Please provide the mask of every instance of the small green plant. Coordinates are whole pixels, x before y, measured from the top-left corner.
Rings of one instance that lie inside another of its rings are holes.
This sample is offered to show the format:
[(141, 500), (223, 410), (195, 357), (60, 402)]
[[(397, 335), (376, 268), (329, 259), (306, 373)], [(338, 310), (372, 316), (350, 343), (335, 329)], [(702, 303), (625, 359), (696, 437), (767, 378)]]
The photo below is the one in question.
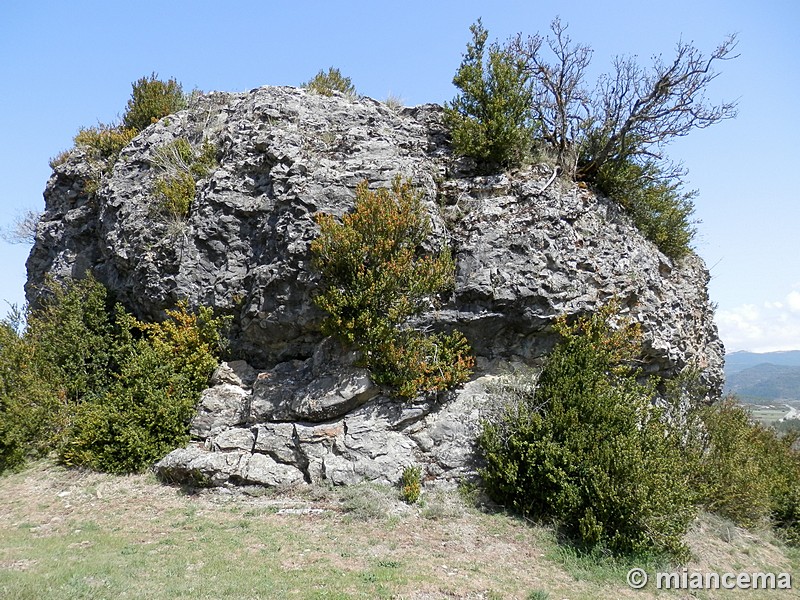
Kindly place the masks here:
[(355, 87), (352, 83), (350, 78), (343, 76), (338, 68), (330, 67), (327, 72), (320, 70), (315, 77), (301, 86), (320, 95), (331, 96), (335, 92), (339, 92), (349, 96), (354, 96), (356, 93)]
[(451, 388), (467, 380), (474, 362), (466, 338), (459, 332), (426, 335), (407, 326), (408, 319), (435, 305), (438, 294), (453, 288), (454, 282), (454, 263), (447, 248), (435, 256), (424, 256), (419, 249), (428, 236), (430, 224), (419, 194), (413, 190), (410, 183), (397, 178), (390, 190), (382, 188), (372, 192), (365, 181), (357, 187), (355, 210), (338, 221), (333, 215), (322, 214), (317, 217), (321, 235), (311, 244), (314, 265), (322, 276), (322, 287), (313, 300), (328, 315), (322, 323), (323, 332), (361, 350), (363, 364), (369, 368), (376, 382), (393, 388), (396, 394), (404, 397)]
[(157, 74), (153, 73), (148, 77), (141, 78), (132, 84), (132, 93), (127, 105), (126, 111), (122, 118), (122, 127), (140, 132), (163, 117), (176, 112), (185, 108), (187, 103), (181, 85), (173, 78), (166, 81), (159, 80)]
[(403, 500), (409, 504), (414, 504), (419, 500), (421, 493), (421, 468), (418, 466), (407, 466), (403, 472), (400, 481), (401, 495)]
[(202, 145), (199, 152), (195, 152), (188, 140), (184, 138), (178, 138), (156, 150), (153, 165), (163, 173), (156, 179), (154, 187), (158, 202), (158, 206), (161, 211), (176, 218), (182, 219), (188, 214), (196, 193), (196, 182), (200, 179), (206, 177), (216, 164), (216, 147), (206, 140)]
[(691, 476), (695, 468), (691, 453), (686, 454), (680, 428), (663, 418), (663, 411), (655, 406), (655, 384), (638, 382), (639, 372), (631, 365), (641, 352), (639, 327), (618, 318), (613, 303), (594, 314), (570, 322), (564, 317), (558, 319), (554, 328), (563, 338), (548, 358), (538, 380), (522, 373), (512, 387), (506, 411), (485, 423), (478, 442), (488, 465), (481, 471), (488, 493), (498, 502), (536, 520), (555, 521), (567, 537), (583, 548), (607, 550), (614, 554), (663, 553), (684, 556), (687, 551), (681, 540), (695, 513)]
[(527, 82), (528, 78), (524, 61), (495, 43), (487, 46), (488, 33), (479, 20), (470, 27), (473, 40), (468, 44), (464, 59), (452, 81), (460, 91), (454, 100), (445, 106), (445, 118), (451, 132), (454, 153), (474, 157), (485, 171), (520, 165), (530, 150), (533, 127), (531, 116), (531, 106), (533, 99)]

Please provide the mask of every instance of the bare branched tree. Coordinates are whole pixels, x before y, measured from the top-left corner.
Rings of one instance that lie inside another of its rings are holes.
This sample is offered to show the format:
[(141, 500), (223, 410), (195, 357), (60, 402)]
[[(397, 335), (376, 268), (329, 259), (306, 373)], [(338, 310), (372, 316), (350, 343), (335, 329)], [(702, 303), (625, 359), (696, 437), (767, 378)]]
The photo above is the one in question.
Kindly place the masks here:
[(35, 242), (37, 226), (42, 216), (40, 212), (31, 210), (27, 210), (17, 216), (12, 226), (8, 229), (0, 233), (0, 237), (6, 242), (14, 244), (32, 244)]
[(672, 63), (664, 63), (660, 56), (655, 58), (652, 70), (646, 71), (637, 64), (632, 57), (619, 57), (614, 60), (614, 72), (601, 78), (593, 95), (593, 126), (587, 145), (584, 162), (579, 167), (576, 175), (583, 179), (591, 179), (602, 165), (609, 161), (640, 157), (659, 160), (663, 158), (660, 148), (674, 138), (684, 136), (694, 129), (701, 129), (736, 115), (736, 102), (725, 102), (715, 105), (707, 103), (705, 93), (710, 83), (719, 75), (713, 69), (714, 62), (735, 59), (736, 35), (729, 35), (708, 58), (689, 43), (679, 42)]
[[(552, 37), (543, 37), (539, 34), (523, 39), (520, 33), (509, 44), (509, 49), (512, 54), (523, 58), (533, 93), (533, 118), (539, 127), (542, 140), (555, 150), (557, 163), (571, 173), (575, 170), (570, 165), (577, 157), (573, 144), (584, 136), (584, 130), (591, 121), (591, 97), (585, 88), (584, 73), (591, 60), (592, 50), (588, 46), (577, 44), (573, 45), (570, 38), (566, 33), (567, 26), (562, 24), (558, 17), (551, 22)], [(555, 62), (551, 64), (544, 59), (541, 51), (545, 43), (555, 57)]]

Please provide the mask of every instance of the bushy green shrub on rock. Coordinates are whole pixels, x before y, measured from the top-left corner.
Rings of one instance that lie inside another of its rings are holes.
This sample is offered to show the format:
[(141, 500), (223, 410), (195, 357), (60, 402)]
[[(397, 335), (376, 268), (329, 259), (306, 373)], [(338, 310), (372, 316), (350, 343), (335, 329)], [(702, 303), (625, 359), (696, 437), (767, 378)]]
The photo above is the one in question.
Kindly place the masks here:
[(365, 181), (357, 187), (355, 209), (338, 221), (333, 215), (319, 214), (320, 235), (311, 245), (314, 264), (322, 276), (322, 288), (315, 298), (316, 304), (329, 314), (323, 322), (323, 331), (359, 349), (376, 382), (391, 387), (400, 396), (411, 397), (421, 393), (447, 389), (467, 380), (474, 362), (467, 341), (460, 332), (424, 334), (407, 326), (408, 318), (422, 312), (436, 303), (438, 294), (453, 288), (454, 282), (454, 263), (448, 250), (444, 249), (436, 256), (422, 255), (419, 249), (429, 234), (430, 224), (419, 194), (414, 191), (409, 183), (397, 178), (391, 189), (381, 188), (372, 192)]
[(453, 148), (456, 153), (476, 158), (482, 171), (519, 165), (530, 151), (533, 132), (530, 106), (533, 101), (524, 62), (496, 43), (487, 46), (488, 33), (480, 21), (471, 26), (473, 40), (468, 44), (464, 59), (453, 80), (460, 92), (453, 101), (445, 106), (445, 119), (452, 133)]
[(662, 411), (654, 405), (655, 387), (637, 381), (637, 371), (632, 365), (640, 351), (640, 333), (638, 327), (627, 322), (613, 328), (614, 309), (609, 307), (570, 323), (565, 317), (557, 320), (555, 329), (563, 338), (547, 360), (537, 380), (531, 381), (532, 374), (505, 389), (510, 400), (506, 409), (485, 424), (478, 442), (488, 465), (481, 472), (488, 491), (496, 501), (531, 518), (549, 522), (554, 520), (570, 538), (585, 548), (606, 549), (615, 553), (656, 553), (685, 554), (682, 537), (694, 515), (694, 495), (690, 486), (694, 466), (683, 452), (681, 432), (662, 417)]
[(122, 118), (122, 126), (139, 132), (162, 118), (185, 108), (187, 103), (181, 84), (171, 77), (168, 81), (159, 80), (157, 74), (153, 73), (148, 77), (141, 78), (132, 84), (132, 93), (127, 105), (126, 111)]

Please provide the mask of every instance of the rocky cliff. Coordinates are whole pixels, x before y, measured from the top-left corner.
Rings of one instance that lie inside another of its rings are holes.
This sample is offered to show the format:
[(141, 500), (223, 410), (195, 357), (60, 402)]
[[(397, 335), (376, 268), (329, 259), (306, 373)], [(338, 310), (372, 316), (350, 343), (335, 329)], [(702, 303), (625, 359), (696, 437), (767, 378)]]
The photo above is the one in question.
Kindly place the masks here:
[[(551, 170), (543, 165), (508, 174), (472, 176), (468, 164), (451, 156), (439, 106), (431, 105), (396, 110), (370, 99), (315, 95), (299, 89), (266, 87), (238, 94), (213, 93), (197, 97), (188, 109), (152, 124), (128, 145), (95, 194), (86, 193), (86, 181), (98, 175), (79, 148), (55, 169), (45, 191), (46, 207), (28, 263), (28, 297), (33, 302), (46, 274), (78, 277), (89, 270), (139, 317), (157, 319), (180, 299), (213, 306), (235, 317), (230, 340), (234, 361), (222, 366), (204, 395), (192, 430), (199, 444), (173, 453), (160, 463), (161, 472), (175, 477), (274, 485), (327, 479), (340, 484), (365, 479), (395, 481), (406, 464), (424, 464), (430, 476), (447, 477), (471, 470), (471, 443), (488, 400), (484, 385), (510, 364), (535, 362), (552, 348), (554, 316), (592, 311), (613, 297), (644, 327), (647, 371), (672, 376), (689, 364), (699, 368), (714, 397), (721, 389), (724, 350), (717, 334), (707, 293), (708, 271), (695, 254), (674, 263), (643, 238), (615, 203), (569, 181), (550, 181)], [(459, 392), (439, 399), (400, 404), (384, 396), (346, 352), (320, 335), (321, 315), (310, 300), (318, 278), (309, 265), (308, 245), (318, 231), (313, 217), (320, 212), (342, 214), (353, 206), (355, 185), (366, 178), (372, 187), (387, 186), (396, 175), (411, 179), (423, 195), (433, 223), (432, 247), (450, 244), (457, 264), (455, 292), (442, 309), (421, 318), (434, 328), (458, 327), (469, 339), (479, 359), (476, 379)], [(218, 165), (197, 184), (196, 196), (186, 219), (165, 218), (154, 211), (157, 151), (180, 136), (198, 147), (205, 139), (216, 147)]]

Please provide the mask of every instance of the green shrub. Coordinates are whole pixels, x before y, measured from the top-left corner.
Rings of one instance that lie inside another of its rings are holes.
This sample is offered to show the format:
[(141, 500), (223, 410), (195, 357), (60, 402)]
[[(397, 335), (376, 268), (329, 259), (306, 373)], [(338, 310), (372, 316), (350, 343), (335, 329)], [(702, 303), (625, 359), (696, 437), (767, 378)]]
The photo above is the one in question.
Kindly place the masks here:
[(301, 86), (320, 95), (332, 96), (334, 92), (340, 92), (349, 96), (354, 96), (356, 93), (355, 87), (352, 83), (350, 77), (344, 77), (337, 68), (330, 67), (327, 72), (320, 70), (315, 77)]
[(609, 324), (615, 309), (611, 305), (590, 316), (581, 317), (572, 324), (560, 317), (555, 328), (563, 338), (548, 358), (538, 380), (523, 374), (500, 392), (509, 398), (507, 409), (485, 423), (478, 442), (488, 465), (481, 471), (488, 493), (498, 502), (534, 519), (557, 522), (567, 536), (583, 547), (606, 549), (614, 553), (668, 553), (681, 556), (687, 551), (681, 539), (694, 515), (693, 494), (690, 487), (694, 461), (684, 453), (680, 430), (662, 418), (662, 410), (654, 406), (655, 385), (637, 382), (638, 372), (629, 365), (641, 353), (639, 328), (626, 322), (615, 330)]
[(102, 396), (96, 396), (78, 407), (68, 436), (69, 442), (61, 449), (61, 458), (66, 464), (87, 466), (97, 470), (115, 473), (140, 472), (172, 450), (188, 441), (188, 424), (192, 417), (199, 396), (217, 362), (215, 356), (220, 346), (219, 329), (223, 322), (213, 318), (211, 309), (202, 309), (196, 314), (189, 313), (184, 305), (173, 311), (167, 311), (168, 320), (153, 324), (141, 323), (118, 308), (117, 323), (121, 330), (115, 350), (120, 369), (115, 379)]
[(601, 191), (622, 205), (631, 216), (637, 228), (665, 254), (671, 258), (678, 259), (690, 252), (692, 241), (696, 232), (692, 218), (694, 207), (692, 199), (696, 194), (693, 192), (687, 193), (680, 191), (680, 182), (666, 178), (659, 170), (655, 163), (638, 164), (629, 159), (621, 161), (611, 161), (604, 164), (598, 171), (594, 182)]
[(59, 384), (60, 393), (69, 404), (78, 402), (87, 396), (106, 387), (111, 380), (114, 326), (110, 313), (111, 305), (105, 288), (90, 275), (83, 279), (60, 283), (51, 279), (47, 280), (38, 308), (29, 314), (25, 339), (32, 346), (37, 370), (42, 378)]
[(752, 527), (762, 525), (772, 520), (780, 527), (788, 529), (791, 536), (798, 536), (797, 518), (800, 513), (800, 496), (800, 453), (793, 449), (796, 436), (778, 436), (776, 432), (754, 421), (747, 409), (736, 402), (735, 398), (729, 397), (718, 403), (702, 409), (700, 413), (706, 432), (700, 475), (700, 482), (705, 508), (727, 518), (744, 527)]
[(413, 191), (410, 184), (397, 178), (390, 190), (383, 188), (371, 192), (365, 181), (357, 187), (355, 210), (338, 221), (331, 215), (319, 215), (320, 236), (311, 244), (313, 263), (322, 275), (322, 289), (315, 297), (315, 304), (328, 313), (322, 331), (362, 350), (364, 364), (370, 369), (376, 382), (392, 387), (398, 395), (409, 397), (421, 392), (437, 391), (458, 385), (468, 378), (473, 362), (467, 342), (459, 332), (426, 336), (406, 325), (409, 318), (428, 309), (440, 293), (454, 286), (454, 264), (449, 251), (443, 250), (436, 256), (422, 256), (419, 249), (428, 236), (430, 223), (419, 195)]
[[(0, 401), (0, 470), (18, 465), (29, 456), (41, 456), (62, 443), (74, 409), (85, 398), (104, 388), (111, 380), (112, 323), (108, 319), (106, 290), (91, 278), (70, 284), (60, 284), (52, 280), (47, 280), (39, 309), (27, 311), (27, 328), (21, 336), (10, 322), (4, 322), (0, 328), (0, 367), (2, 377)], [(22, 316), (18, 315), (17, 323), (22, 323)]]
[(159, 80), (154, 72), (148, 77), (144, 77), (132, 84), (132, 93), (127, 105), (126, 111), (122, 119), (122, 126), (139, 132), (163, 117), (186, 108), (186, 101), (181, 84), (172, 78), (166, 81)]
[(18, 466), (29, 456), (39, 456), (55, 449), (63, 462), (116, 473), (139, 471), (188, 439), (188, 424), (196, 402), (216, 362), (224, 319), (215, 319), (210, 309), (201, 308), (195, 315), (181, 305), (175, 311), (167, 311), (168, 320), (152, 324), (139, 322), (118, 305), (112, 313), (104, 287), (91, 277), (61, 284), (48, 280), (40, 307), (27, 312), (27, 328), (21, 336), (12, 320), (0, 324), (0, 471)]
[(495, 43), (486, 48), (488, 33), (479, 20), (470, 27), (473, 39), (452, 82), (461, 92), (450, 104), (445, 105), (445, 119), (451, 131), (454, 153), (475, 158), (484, 170), (519, 165), (530, 151), (532, 135), (531, 107), (533, 100), (530, 89), (524, 61)]
[(401, 495), (404, 501), (409, 504), (413, 504), (417, 502), (421, 494), (421, 469), (417, 466), (409, 466), (404, 469), (400, 482), (401, 491)]
[(80, 129), (74, 140), (76, 146), (86, 148), (88, 161), (96, 169), (97, 175), (85, 183), (85, 192), (91, 194), (96, 193), (103, 178), (111, 172), (118, 158), (121, 151), (136, 136), (137, 130), (118, 126), (102, 124), (96, 127)]
[(62, 414), (63, 403), (56, 387), (38, 377), (34, 365), (33, 346), (17, 332), (18, 320), (7, 318), (0, 322), (0, 472), (20, 467), (28, 457), (43, 455), (50, 447), (51, 432), (47, 430), (59, 421), (53, 417)]

